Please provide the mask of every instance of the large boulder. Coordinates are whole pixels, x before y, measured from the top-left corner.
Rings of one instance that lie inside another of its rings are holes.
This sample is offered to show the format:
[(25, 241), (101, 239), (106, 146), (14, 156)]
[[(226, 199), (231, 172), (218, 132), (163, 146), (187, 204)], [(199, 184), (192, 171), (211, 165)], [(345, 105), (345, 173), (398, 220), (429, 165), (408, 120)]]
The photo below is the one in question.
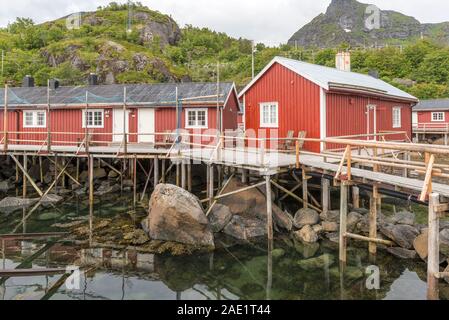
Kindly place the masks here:
[(208, 217), (211, 227), (213, 232), (217, 233), (223, 230), (226, 225), (230, 222), (233, 216), (229, 208), (226, 206), (220, 204), (216, 204), (211, 211)]
[(280, 228), (285, 230), (290, 231), (293, 229), (293, 217), (288, 213), (280, 209), (277, 205), (273, 204), (273, 220), (276, 225)]
[(329, 222), (339, 222), (340, 220), (340, 211), (338, 210), (334, 210), (330, 211), (327, 211), (320, 214), (320, 216), (321, 220)]
[(387, 251), (391, 254), (402, 259), (415, 259), (417, 258), (417, 254), (416, 251), (412, 250), (405, 249), (400, 247), (394, 247), (390, 248), (387, 248)]
[(0, 192), (6, 193), (7, 192), (14, 187), (13, 186), (8, 180), (2, 180), (4, 181), (0, 181)]
[(25, 199), (17, 197), (7, 197), (0, 201), (0, 212), (2, 213), (9, 214), (15, 211), (20, 209), (24, 209), (28, 208), (38, 202), (38, 199)]
[(394, 224), (403, 224), (413, 226), (415, 222), (415, 214), (411, 212), (406, 211), (402, 211), (397, 213), (392, 217), (388, 219)]
[(159, 184), (155, 189), (150, 199), (148, 220), (149, 232), (151, 239), (177, 242), (190, 245), (206, 246), (207, 247), (214, 248), (214, 240), (212, 230), (198, 198), (183, 189), (173, 185), (163, 184)]
[(248, 240), (259, 237), (266, 236), (267, 232), (266, 223), (260, 220), (256, 219), (246, 219), (240, 216), (233, 216), (232, 220), (226, 226), (223, 230), (224, 233), (236, 239), (241, 240)]
[(299, 229), (300, 229), (307, 225), (310, 226), (316, 225), (320, 220), (320, 216), (319, 215), (315, 210), (308, 208), (305, 208), (298, 210), (294, 218), (294, 226)]
[(332, 255), (328, 254), (324, 254), (324, 255), (314, 258), (303, 260), (298, 261), (297, 264), (303, 269), (307, 271), (312, 271), (318, 269), (323, 269), (332, 266), (335, 261), (334, 257)]
[(426, 261), (426, 260), (428, 256), (428, 229), (424, 229), (422, 233), (417, 237), (415, 239), (413, 243), (413, 246), (415, 250), (419, 256), (422, 260)]
[(407, 225), (396, 225), (386, 224), (380, 227), (381, 233), (396, 243), (402, 248), (409, 249), (413, 248), (413, 243), (416, 238), (419, 234), (419, 231), (415, 228), (411, 226)]

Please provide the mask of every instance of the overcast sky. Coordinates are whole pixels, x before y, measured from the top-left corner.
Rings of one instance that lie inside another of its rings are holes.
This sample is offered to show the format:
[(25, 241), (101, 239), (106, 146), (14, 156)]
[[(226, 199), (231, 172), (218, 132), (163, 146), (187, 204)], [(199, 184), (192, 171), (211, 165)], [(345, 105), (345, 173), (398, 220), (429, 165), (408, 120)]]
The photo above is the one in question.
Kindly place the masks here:
[[(294, 32), (320, 13), (325, 11), (331, 0), (140, 0), (143, 4), (167, 14), (171, 14), (180, 25), (189, 24), (201, 27), (207, 27), (214, 30), (225, 32), (235, 37), (242, 37), (273, 45), (286, 42)], [(0, 12), (0, 25), (5, 26), (17, 17), (30, 17), (37, 22), (42, 22), (58, 18), (75, 12), (95, 10), (98, 6), (108, 4), (111, 0), (19, 0), (9, 1), (3, 0)], [(382, 9), (396, 10), (415, 17), (422, 22), (440, 22), (449, 20), (449, 2), (445, 0), (371, 0), (362, 2), (375, 4)]]

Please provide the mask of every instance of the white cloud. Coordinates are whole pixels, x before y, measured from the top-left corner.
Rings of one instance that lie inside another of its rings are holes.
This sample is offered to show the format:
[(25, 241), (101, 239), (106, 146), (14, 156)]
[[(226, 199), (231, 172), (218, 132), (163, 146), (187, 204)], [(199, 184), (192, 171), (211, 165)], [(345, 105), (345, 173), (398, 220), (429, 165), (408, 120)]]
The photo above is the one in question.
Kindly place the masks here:
[[(214, 30), (225, 32), (235, 37), (243, 37), (273, 45), (286, 42), (293, 33), (320, 13), (325, 11), (331, 0), (223, 0), (139, 0), (144, 4), (152, 8), (171, 15), (182, 25), (187, 24), (202, 27), (207, 27)], [(98, 6), (107, 4), (111, 0), (16, 0), (3, 3), (0, 13), (0, 25), (5, 26), (10, 22), (14, 21), (16, 16), (33, 18), (37, 23), (61, 17), (75, 12), (95, 10)], [(414, 16), (423, 22), (438, 22), (449, 20), (447, 13), (449, 9), (449, 2), (445, 0), (430, 0), (426, 1), (416, 0), (368, 0), (362, 2), (368, 2), (376, 4), (382, 9), (387, 9), (399, 11), (408, 15)]]

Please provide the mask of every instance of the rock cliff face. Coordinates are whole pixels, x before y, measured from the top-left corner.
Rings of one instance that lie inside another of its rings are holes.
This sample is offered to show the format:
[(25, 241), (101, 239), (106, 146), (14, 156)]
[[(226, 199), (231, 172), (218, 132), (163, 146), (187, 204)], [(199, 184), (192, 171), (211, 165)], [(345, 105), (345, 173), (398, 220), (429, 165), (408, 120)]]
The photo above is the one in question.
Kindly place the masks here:
[(449, 44), (449, 23), (431, 24), (422, 24), (416, 19), (398, 12), (378, 9), (374, 6), (361, 3), (355, 0), (332, 0), (326, 12), (318, 16), (294, 34), (289, 40), (289, 45), (296, 45), (304, 47), (316, 47), (323, 48), (340, 46), (343, 42), (353, 46), (364, 46), (383, 45), (389, 43), (399, 43), (419, 38), (421, 35), (445, 42)]

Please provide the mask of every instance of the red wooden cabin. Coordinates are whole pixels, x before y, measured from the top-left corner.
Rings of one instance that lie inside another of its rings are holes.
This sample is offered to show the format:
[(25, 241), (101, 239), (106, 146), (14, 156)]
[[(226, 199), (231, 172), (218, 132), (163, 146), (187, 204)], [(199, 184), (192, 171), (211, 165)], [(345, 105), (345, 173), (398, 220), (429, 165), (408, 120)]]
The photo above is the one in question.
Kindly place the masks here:
[[(330, 137), (357, 135), (370, 135), (386, 131), (396, 131), (407, 132), (410, 138), (412, 131), (412, 107), (418, 100), (414, 97), (381, 80), (367, 75), (339, 70), (276, 56), (238, 96), (244, 104), (246, 130), (256, 131), (258, 137), (269, 137), (276, 134), (280, 138), (286, 138), (289, 131), (294, 131), (296, 137), (299, 131), (306, 131), (308, 138), (324, 139)], [(321, 152), (326, 146), (322, 143), (306, 142), (304, 149), (315, 152)], [(390, 136), (391, 139), (399, 137)]]
[[(173, 132), (177, 129), (177, 114), (179, 114), (179, 127), (195, 133), (202, 133), (210, 129), (218, 129), (217, 120), (221, 122), (223, 130), (235, 130), (238, 126), (238, 114), (240, 110), (235, 85), (231, 83), (221, 83), (217, 100), (217, 83), (188, 83), (176, 84), (165, 84), (105, 85), (94, 85), (75, 87), (53, 87), (48, 90), (44, 87), (24, 87), (8, 88), (7, 108), (8, 112), (8, 143), (13, 144), (44, 144), (47, 139), (47, 131), (51, 132), (52, 145), (72, 145), (80, 142), (84, 139), (87, 128), (91, 134), (91, 141), (95, 144), (121, 143), (126, 131), (129, 143), (157, 143), (167, 138), (162, 133)], [(0, 92), (1, 109), (0, 134), (4, 137), (4, 125), (5, 89)], [(222, 114), (217, 118), (217, 109)], [(178, 113), (176, 106), (178, 95)], [(126, 111), (123, 107), (126, 102)]]
[(415, 131), (420, 132), (429, 131), (427, 132), (438, 131), (444, 131), (449, 132), (449, 99), (434, 99), (432, 100), (424, 100), (419, 102), (413, 109), (413, 124)]

